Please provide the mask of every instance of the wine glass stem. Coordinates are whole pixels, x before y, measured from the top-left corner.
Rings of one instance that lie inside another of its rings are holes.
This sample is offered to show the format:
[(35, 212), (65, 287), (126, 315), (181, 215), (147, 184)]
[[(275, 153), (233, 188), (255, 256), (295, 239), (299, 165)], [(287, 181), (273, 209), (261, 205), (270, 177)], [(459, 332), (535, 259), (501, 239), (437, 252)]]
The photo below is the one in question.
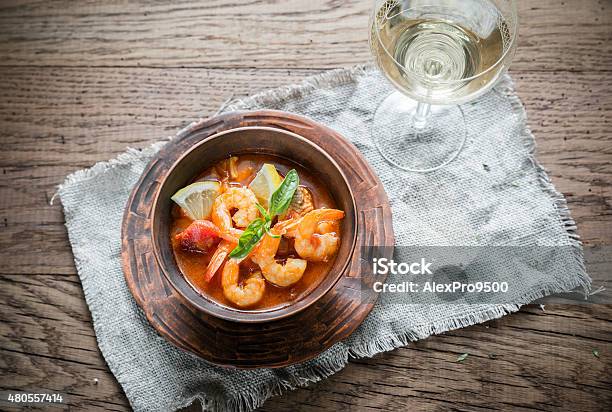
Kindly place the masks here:
[(418, 102), (415, 112), (413, 116), (413, 124), (415, 129), (421, 130), (425, 128), (427, 122), (427, 118), (430, 112), (431, 105), (427, 103)]

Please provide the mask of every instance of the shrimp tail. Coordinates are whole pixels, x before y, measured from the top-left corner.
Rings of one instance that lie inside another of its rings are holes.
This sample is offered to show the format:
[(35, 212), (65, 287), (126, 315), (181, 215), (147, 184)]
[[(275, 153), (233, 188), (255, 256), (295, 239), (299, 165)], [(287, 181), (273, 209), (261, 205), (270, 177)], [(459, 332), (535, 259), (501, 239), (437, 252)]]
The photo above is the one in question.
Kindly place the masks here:
[(209, 283), (210, 281), (221, 267), (226, 260), (230, 252), (234, 248), (235, 243), (227, 240), (223, 240), (219, 245), (217, 249), (211, 258), (211, 259), (204, 274), (204, 280)]
[(300, 223), (295, 231), (295, 249), (299, 256), (310, 261), (326, 261), (337, 252), (339, 245), (339, 238), (337, 234), (332, 232), (333, 226), (324, 222), (331, 222), (343, 219), (345, 215), (343, 211), (335, 209), (327, 209), (323, 208), (312, 210), (300, 219)]
[(228, 256), (228, 252), (224, 250), (217, 249), (212, 257), (210, 262), (204, 274), (204, 279), (206, 282), (210, 282), (216, 273), (223, 264)]

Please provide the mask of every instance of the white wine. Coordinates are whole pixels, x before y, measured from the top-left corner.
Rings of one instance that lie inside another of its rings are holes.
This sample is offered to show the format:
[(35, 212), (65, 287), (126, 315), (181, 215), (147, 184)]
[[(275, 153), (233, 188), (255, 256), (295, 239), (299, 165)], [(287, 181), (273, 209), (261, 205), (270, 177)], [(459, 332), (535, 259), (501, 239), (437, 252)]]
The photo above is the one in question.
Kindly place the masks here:
[(518, 22), (516, 0), (376, 0), (370, 19), (370, 48), (382, 73), (398, 91), (381, 97), (372, 120), (371, 138), (382, 157), (396, 168), (411, 172), (432, 172), (444, 167), (457, 158), (468, 141), (468, 116), (479, 116), (478, 105), (461, 105), (488, 91), (507, 69), (513, 57), (516, 46)]
[(505, 22), (498, 18), (490, 22), (480, 34), (449, 20), (437, 18), (414, 18), (407, 13), (383, 7), (373, 20), (371, 30), (371, 48), (380, 68), (397, 88), (417, 100), (434, 104), (446, 104), (467, 101), (486, 89), (498, 76), (504, 66), (494, 67), (505, 52), (504, 46), (510, 40), (506, 38)]

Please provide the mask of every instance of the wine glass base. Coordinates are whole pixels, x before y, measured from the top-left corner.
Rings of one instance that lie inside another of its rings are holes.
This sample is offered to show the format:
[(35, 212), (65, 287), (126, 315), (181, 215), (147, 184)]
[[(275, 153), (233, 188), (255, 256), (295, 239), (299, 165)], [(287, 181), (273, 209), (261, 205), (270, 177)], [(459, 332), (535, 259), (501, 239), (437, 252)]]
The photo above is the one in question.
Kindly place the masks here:
[(467, 129), (464, 112), (460, 106), (432, 106), (423, 128), (416, 128), (413, 121), (418, 103), (399, 92), (393, 92), (379, 106), (374, 116), (372, 130), (372, 138), (381, 155), (390, 163), (396, 167), (406, 171), (419, 172), (429, 172), (439, 169), (453, 161), (460, 153), (465, 143), (467, 136)]

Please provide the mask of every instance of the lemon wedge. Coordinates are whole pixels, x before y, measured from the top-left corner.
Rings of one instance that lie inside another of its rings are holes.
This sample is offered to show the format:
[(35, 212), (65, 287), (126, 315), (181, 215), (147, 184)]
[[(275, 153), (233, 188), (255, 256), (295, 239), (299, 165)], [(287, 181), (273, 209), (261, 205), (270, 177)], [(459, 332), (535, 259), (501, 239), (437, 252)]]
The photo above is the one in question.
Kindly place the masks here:
[(195, 220), (200, 220), (209, 218), (215, 198), (220, 194), (221, 187), (219, 183), (214, 181), (204, 181), (191, 184), (181, 189), (170, 198), (181, 207), (189, 217)]
[(261, 168), (253, 180), (248, 186), (253, 192), (262, 206), (267, 209), (269, 205), (269, 201), (271, 196), (281, 184), (283, 180), (274, 165), (266, 163)]

